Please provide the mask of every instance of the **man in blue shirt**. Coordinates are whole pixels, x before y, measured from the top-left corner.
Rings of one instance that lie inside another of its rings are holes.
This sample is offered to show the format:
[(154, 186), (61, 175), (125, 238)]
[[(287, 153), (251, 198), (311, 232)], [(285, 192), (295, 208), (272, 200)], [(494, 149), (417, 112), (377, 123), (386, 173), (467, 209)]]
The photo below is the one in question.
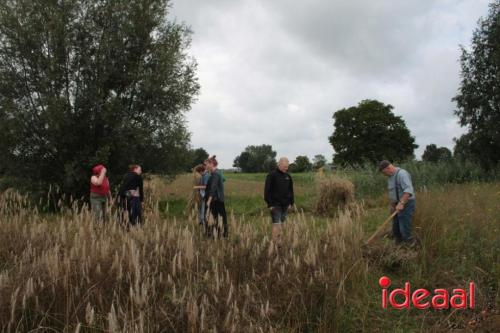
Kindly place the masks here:
[(409, 243), (413, 241), (412, 234), (412, 220), (415, 209), (415, 192), (412, 183), (410, 174), (405, 170), (395, 166), (387, 160), (385, 160), (379, 163), (379, 169), (384, 175), (388, 177), (388, 188), (391, 205), (391, 214), (395, 209), (398, 213), (393, 220), (393, 235), (397, 244), (404, 242)]

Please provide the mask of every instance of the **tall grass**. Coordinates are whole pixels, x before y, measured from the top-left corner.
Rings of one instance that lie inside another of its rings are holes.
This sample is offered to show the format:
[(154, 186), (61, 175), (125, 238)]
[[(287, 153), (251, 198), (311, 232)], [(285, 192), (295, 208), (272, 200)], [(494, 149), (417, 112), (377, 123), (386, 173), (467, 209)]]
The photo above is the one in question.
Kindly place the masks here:
[[(448, 162), (430, 163), (431, 162), (414, 161), (406, 162), (396, 165), (405, 169), (410, 173), (415, 189), (419, 191), (424, 191), (431, 188), (447, 184), (459, 184), (475, 182), (486, 182), (500, 180), (500, 169), (486, 170), (482, 169), (479, 165), (466, 161), (452, 160)], [(354, 183), (357, 198), (372, 198), (380, 195), (387, 191), (387, 179), (378, 170), (376, 166), (368, 164), (355, 169), (347, 168), (334, 171), (337, 174), (350, 180)]]
[[(377, 331), (422, 332), (447, 332), (453, 329), (462, 329), (463, 331), (494, 332), (498, 331), (500, 320), (499, 310), (500, 298), (500, 219), (498, 215), (500, 208), (500, 184), (486, 184), (448, 185), (418, 194), (416, 213), (414, 220), (414, 233), (420, 239), (421, 247), (417, 252), (405, 251), (394, 246), (387, 240), (381, 240), (371, 248), (367, 258), (369, 265), (367, 283), (355, 289), (361, 291), (349, 304), (356, 328), (360, 331), (372, 332), (371, 327), (376, 327)], [(394, 287), (403, 286), (405, 281), (411, 282), (412, 288), (424, 288), (431, 290), (438, 288), (465, 288), (470, 281), (474, 281), (479, 291), (476, 296), (476, 309), (463, 311), (423, 311), (413, 310), (406, 312), (380, 309), (380, 288), (376, 282), (381, 275), (388, 275), (393, 281)], [(387, 209), (380, 213), (376, 212), (374, 222), (379, 224), (387, 214)], [(370, 212), (363, 218), (365, 230), (372, 221), (367, 217), (374, 212)]]
[[(474, 184), (433, 186), (418, 193), (414, 230), (423, 245), (418, 252), (408, 257), (384, 238), (368, 251), (363, 251), (363, 239), (388, 215), (383, 197), (377, 206), (364, 211), (358, 210), (330, 219), (302, 213), (291, 214), (285, 228), (283, 247), (277, 247), (270, 239), (269, 217), (265, 214), (249, 217), (230, 213), (230, 238), (226, 240), (206, 240), (197, 227), (197, 221), (176, 216), (165, 217), (159, 200), (164, 190), (162, 185), (147, 184), (146, 223), (142, 228), (128, 232), (115, 223), (112, 215), (106, 225), (95, 224), (86, 208), (71, 207), (56, 215), (41, 213), (26, 198), (11, 190), (0, 195), (0, 332), (52, 331), (91, 332), (157, 332), (161, 331), (190, 332), (410, 332), (447, 331), (452, 328), (494, 330), (495, 316), (500, 299), (500, 218), (500, 184)], [(461, 311), (401, 311), (380, 309), (380, 288), (377, 283), (381, 275), (391, 276), (395, 288), (410, 280), (412, 286), (430, 289), (464, 287), (469, 280), (477, 283), (477, 309)], [(415, 175), (419, 172), (402, 165)], [(385, 186), (385, 178), (377, 175)]]
[(363, 235), (359, 221), (347, 213), (331, 221), (321, 230), (309, 227), (314, 221), (302, 214), (292, 215), (286, 229), (284, 246), (279, 248), (268, 238), (268, 218), (245, 224), (235, 215), (230, 217), (231, 237), (226, 241), (205, 240), (193, 221), (161, 218), (155, 202), (149, 202), (144, 228), (127, 232), (115, 223), (100, 225), (93, 222), (88, 211), (71, 210), (57, 216), (43, 216), (28, 205), (23, 197), (10, 193), (0, 199), (0, 330), (7, 332), (27, 332), (34, 329), (62, 331), (150, 332), (169, 331), (267, 332), (278, 331), (336, 331), (353, 282), (366, 275), (360, 248)]

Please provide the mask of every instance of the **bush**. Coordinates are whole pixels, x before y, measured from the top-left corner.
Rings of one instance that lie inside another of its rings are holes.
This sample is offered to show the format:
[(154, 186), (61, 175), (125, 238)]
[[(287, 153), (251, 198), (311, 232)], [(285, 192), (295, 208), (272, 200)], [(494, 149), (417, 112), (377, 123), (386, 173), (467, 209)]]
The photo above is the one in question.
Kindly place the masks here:
[[(477, 164), (472, 162), (453, 159), (452, 161), (434, 163), (419, 161), (412, 161), (396, 164), (410, 173), (415, 190), (420, 191), (446, 184), (458, 184), (474, 182), (483, 182), (492, 181), (500, 179), (500, 168), (494, 169), (487, 171), (482, 168)], [(375, 165), (367, 164), (357, 168), (348, 168), (338, 169), (335, 173), (340, 177), (348, 178), (355, 185), (357, 198), (366, 198), (379, 196), (387, 191), (387, 178), (380, 173)]]

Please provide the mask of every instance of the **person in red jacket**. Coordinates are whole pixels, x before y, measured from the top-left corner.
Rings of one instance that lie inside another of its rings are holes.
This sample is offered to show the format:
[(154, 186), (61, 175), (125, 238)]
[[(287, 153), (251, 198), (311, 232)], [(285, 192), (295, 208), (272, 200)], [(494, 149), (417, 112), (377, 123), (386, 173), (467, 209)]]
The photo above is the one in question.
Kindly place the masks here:
[(90, 181), (90, 198), (91, 208), (95, 220), (98, 221), (104, 222), (107, 210), (108, 201), (111, 196), (110, 191), (110, 186), (109, 181), (106, 175), (107, 169), (101, 164), (92, 167), (92, 175)]

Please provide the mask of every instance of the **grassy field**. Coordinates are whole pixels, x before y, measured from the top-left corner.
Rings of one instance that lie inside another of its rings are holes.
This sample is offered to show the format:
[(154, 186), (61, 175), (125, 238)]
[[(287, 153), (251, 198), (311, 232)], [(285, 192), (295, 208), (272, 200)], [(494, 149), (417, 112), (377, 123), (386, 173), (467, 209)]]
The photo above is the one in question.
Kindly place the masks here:
[[(370, 332), (498, 332), (500, 317), (498, 312), (500, 275), (500, 182), (419, 186), (414, 229), (422, 244), (418, 251), (397, 248), (386, 237), (367, 248), (362, 244), (388, 214), (386, 195), (362, 187), (364, 175), (344, 173), (357, 187), (357, 204), (352, 212), (326, 217), (312, 214), (318, 188), (313, 174), (294, 174), (299, 212), (291, 214), (286, 227), (284, 247), (278, 248), (270, 239), (270, 225), (262, 196), (265, 174), (226, 174), (227, 207), (230, 212), (230, 239), (218, 241), (205, 239), (186, 207), (193, 176), (184, 174), (170, 183), (157, 175), (147, 182), (146, 224), (141, 229), (127, 232), (114, 222), (99, 227), (92, 222), (87, 210), (69, 209), (57, 215), (41, 214), (24, 199), (11, 192), (2, 194), (0, 207), (0, 331), (11, 332), (43, 331), (120, 332)], [(465, 287), (469, 281), (475, 281), (477, 288), (476, 310), (382, 310), (378, 280), (383, 275), (389, 276), (397, 287), (409, 280), (413, 286), (430, 289)], [(368, 180), (384, 185), (384, 177)]]
[[(253, 174), (223, 173), (226, 179), (225, 186), (226, 205), (228, 209), (238, 215), (259, 215), (264, 211), (265, 203), (263, 199), (264, 183), (266, 175), (261, 173)], [(170, 216), (181, 216), (186, 213), (185, 209), (187, 205), (193, 184), (193, 178), (191, 174), (184, 174), (176, 178), (173, 182), (169, 182), (165, 179), (154, 176), (151, 183), (151, 192), (159, 199), (161, 207), (166, 207), (167, 203), (169, 208), (168, 212)], [(297, 206), (307, 211), (311, 209), (314, 199), (315, 191), (314, 174), (308, 173), (294, 175), (294, 188)]]

